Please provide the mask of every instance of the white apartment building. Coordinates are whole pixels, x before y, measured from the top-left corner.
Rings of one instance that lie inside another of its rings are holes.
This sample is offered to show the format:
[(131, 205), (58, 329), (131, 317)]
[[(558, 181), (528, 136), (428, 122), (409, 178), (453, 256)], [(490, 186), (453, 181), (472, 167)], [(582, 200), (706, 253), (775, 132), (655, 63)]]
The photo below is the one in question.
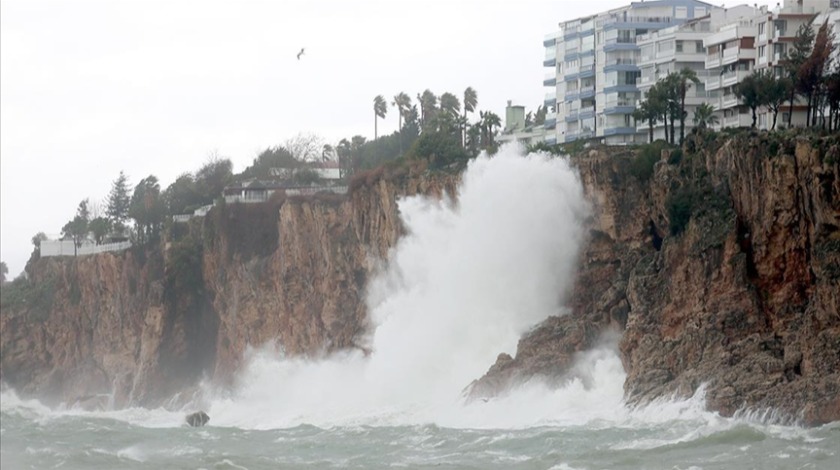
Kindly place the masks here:
[[(549, 88), (545, 101), (550, 110), (546, 120), (546, 141), (551, 142), (570, 142), (578, 139), (598, 137), (607, 144), (648, 142), (648, 124), (634, 122), (632, 113), (645, 92), (660, 78), (687, 67), (696, 71), (703, 84), (691, 88), (686, 99), (687, 109), (686, 128), (693, 126), (693, 110), (704, 101), (715, 106), (719, 121), (716, 127), (749, 127), (753, 121), (750, 110), (741, 104), (734, 94), (735, 86), (756, 69), (768, 68), (781, 76), (783, 63), (800, 25), (813, 21), (815, 31), (825, 21), (834, 26), (835, 40), (840, 47), (840, 0), (786, 0), (773, 9), (746, 5), (724, 8), (693, 0), (662, 0), (632, 3), (628, 6), (561, 23), (559, 31), (544, 38), (546, 54), (544, 66), (553, 68), (542, 83)], [(804, 125), (806, 112), (803, 103), (796, 103), (792, 119), (786, 109), (780, 113), (777, 125)], [(757, 127), (767, 129), (772, 125), (772, 115), (765, 110), (759, 110)], [(654, 139), (664, 138), (664, 123), (656, 123)]]
[(704, 65), (705, 69), (706, 90), (717, 95), (716, 99), (711, 102), (715, 107), (719, 121), (714, 128), (751, 126), (752, 117), (748, 108), (741, 105), (734, 92), (735, 86), (755, 69), (756, 52), (755, 43), (757, 32), (758, 19), (767, 12), (766, 7), (757, 8), (745, 6), (740, 6), (727, 10), (728, 22), (703, 39), (706, 56)]
[[(815, 32), (823, 22), (819, 19), (814, 17), (822, 13), (822, 17), (827, 19), (826, 13), (833, 9), (840, 8), (840, 0), (785, 0), (783, 5), (779, 5), (774, 9), (765, 13), (756, 19), (757, 33), (755, 42), (756, 54), (755, 66), (757, 70), (770, 69), (778, 76), (782, 76), (784, 61), (794, 42), (797, 32), (801, 26), (813, 21), (813, 25)], [(780, 113), (778, 125), (793, 126), (805, 125), (807, 110), (804, 102), (796, 102), (793, 109), (792, 118), (786, 108)], [(768, 129), (772, 126), (772, 115), (766, 110), (759, 110), (757, 128)]]
[(546, 54), (544, 65), (553, 69), (543, 83), (550, 88), (544, 103), (555, 111), (546, 117), (546, 142), (570, 142), (580, 139), (598, 137), (608, 144), (622, 144), (646, 141), (647, 135), (637, 129), (632, 113), (640, 97), (639, 86), (641, 52), (637, 39), (652, 32), (682, 24), (705, 16), (718, 7), (696, 0), (656, 0), (633, 2), (627, 6), (561, 23), (559, 32), (544, 39)]

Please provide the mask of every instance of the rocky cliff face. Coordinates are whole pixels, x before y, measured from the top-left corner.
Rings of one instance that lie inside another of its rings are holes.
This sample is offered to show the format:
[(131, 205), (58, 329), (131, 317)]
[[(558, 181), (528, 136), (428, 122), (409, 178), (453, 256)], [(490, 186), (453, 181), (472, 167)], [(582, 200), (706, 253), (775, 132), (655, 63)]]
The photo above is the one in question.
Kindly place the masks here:
[(396, 201), (400, 195), (453, 193), (457, 178), (443, 174), (429, 175), (421, 165), (389, 171), (382, 169), (358, 177), (349, 196), (322, 195), (276, 199), (266, 204), (216, 206), (204, 219), (195, 219), (187, 226), (176, 226), (162, 248), (75, 258), (43, 258), (30, 266), (33, 283), (49, 293), (49, 301), (5, 307), (0, 319), (2, 347), (1, 378), (24, 393), (38, 395), (50, 402), (82, 403), (87, 406), (123, 406), (129, 404), (157, 404), (206, 376), (222, 383), (232, 378), (248, 346), (273, 345), (289, 355), (316, 356), (345, 348), (363, 348), (365, 327), (364, 288), (367, 280), (402, 233)]
[(620, 351), (628, 376), (625, 386), (629, 399), (639, 402), (671, 394), (690, 395), (704, 384), (709, 407), (727, 414), (746, 409), (773, 408), (812, 425), (840, 419), (840, 230), (840, 146), (837, 138), (798, 138), (754, 134), (719, 142), (706, 135), (691, 136), (681, 162), (659, 161), (649, 181), (633, 176), (634, 156), (593, 150), (576, 159), (587, 193), (597, 209), (570, 304), (573, 312), (565, 317), (551, 318), (520, 341), (516, 357), (503, 356), (472, 388), (475, 396), (498, 394), (517, 380), (535, 375), (561, 381), (576, 352), (592, 347), (606, 330), (621, 331)]
[[(631, 402), (672, 394), (689, 395), (705, 384), (709, 407), (730, 414), (742, 408), (773, 408), (812, 424), (840, 419), (840, 147), (839, 139), (757, 134), (728, 137), (701, 134), (690, 136), (682, 154), (665, 154), (648, 163), (632, 149), (593, 149), (572, 158), (595, 210), (574, 287), (568, 301), (571, 314), (549, 318), (521, 339), (515, 358), (504, 354), (472, 388), (473, 396), (495, 396), (522, 379), (538, 376), (554, 382), (563, 381), (578, 352), (594, 346), (608, 333), (620, 335), (619, 348), (628, 375), (625, 387)], [(456, 177), (428, 175), (421, 167), (390, 171), (380, 170), (356, 179), (349, 197), (322, 196), (282, 199), (263, 205), (218, 206), (204, 219), (173, 231), (165, 249), (65, 259), (41, 259), (31, 266), (31, 277), (49, 297), (4, 309), (0, 318), (0, 372), (4, 381), (20, 390), (62, 401), (98, 405), (113, 390), (114, 405), (156, 404), (204, 376), (223, 383), (239, 368), (247, 346), (272, 345), (290, 355), (316, 356), (347, 348), (365, 348), (364, 285), (402, 233), (396, 205), (397, 195), (453, 193)]]

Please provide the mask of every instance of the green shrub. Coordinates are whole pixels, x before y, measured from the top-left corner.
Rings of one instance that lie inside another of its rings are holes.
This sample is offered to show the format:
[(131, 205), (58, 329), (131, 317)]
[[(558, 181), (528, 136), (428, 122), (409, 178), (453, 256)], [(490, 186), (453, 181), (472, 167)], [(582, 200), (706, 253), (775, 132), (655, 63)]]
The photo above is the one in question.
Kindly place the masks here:
[(19, 277), (13, 281), (5, 284), (0, 291), (0, 310), (4, 314), (26, 314), (30, 320), (41, 321), (46, 320), (50, 315), (53, 304), (55, 292), (55, 279), (51, 277), (36, 283), (24, 277)]
[(670, 226), (670, 234), (676, 236), (683, 232), (687, 226), (692, 214), (696, 200), (696, 194), (692, 187), (682, 187), (670, 193), (666, 201), (666, 205)]
[(662, 150), (672, 147), (664, 141), (658, 140), (652, 143), (641, 145), (636, 149), (636, 153), (631, 162), (630, 173), (642, 182), (648, 181), (652, 176), (654, 171), (654, 167), (657, 161), (661, 159)]

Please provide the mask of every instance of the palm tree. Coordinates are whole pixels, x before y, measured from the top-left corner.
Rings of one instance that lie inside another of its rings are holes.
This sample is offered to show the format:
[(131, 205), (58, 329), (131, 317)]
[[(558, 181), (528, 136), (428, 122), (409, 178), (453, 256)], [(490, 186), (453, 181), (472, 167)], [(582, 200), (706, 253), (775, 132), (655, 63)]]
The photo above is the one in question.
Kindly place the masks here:
[(378, 137), (378, 118), (384, 118), (387, 113), (387, 103), (382, 95), (377, 95), (374, 100), (375, 124), (375, 141)]
[(703, 129), (709, 126), (719, 124), (720, 120), (718, 116), (714, 114), (715, 108), (709, 104), (704, 102), (697, 106), (694, 115), (694, 126)]
[(692, 83), (696, 86), (700, 84), (700, 81), (695, 71), (689, 68), (683, 68), (677, 75), (679, 96), (680, 100), (680, 145), (684, 141), (685, 133), (685, 118), (687, 117), (687, 113), (685, 110), (685, 101), (688, 89)]
[(392, 104), (397, 110), (398, 114), (398, 127), (400, 134), (399, 139), (400, 156), (403, 152), (402, 143), (403, 118), (407, 116), (411, 109), (411, 99), (405, 92), (401, 92), (394, 97)]
[(649, 130), (649, 142), (653, 142), (654, 138), (654, 126), (661, 115), (662, 117), (662, 112), (661, 108), (656, 100), (656, 96), (649, 93), (646, 99), (641, 101), (636, 109), (632, 114), (635, 120), (642, 122), (647, 121)]
[(460, 112), (460, 108), (461, 104), (457, 97), (451, 93), (446, 92), (441, 95), (440, 100), (440, 109), (445, 112), (453, 116), (453, 117), (457, 117)]
[(402, 130), (402, 125), (403, 119), (409, 111), (411, 107), (411, 99), (405, 92), (401, 92), (393, 98), (392, 104), (397, 110), (398, 114), (399, 126), (399, 130)]
[(464, 106), (463, 111), (463, 115), (465, 124), (462, 128), (462, 145), (466, 146), (466, 142), (467, 132), (466, 133), (467, 112), (474, 112), (476, 108), (477, 104), (477, 94), (475, 90), (471, 87), (467, 87), (464, 92), (463, 104)]
[(501, 125), (501, 121), (498, 115), (490, 111), (485, 112), (480, 112), (482, 131), (483, 129), (483, 142), (485, 147), (489, 147), (493, 145), (494, 140), (493, 138), (494, 132), (493, 128)]
[(422, 94), (418, 94), (417, 97), (421, 110), (421, 127), (425, 128), (433, 116), (437, 108), (437, 97), (427, 88)]

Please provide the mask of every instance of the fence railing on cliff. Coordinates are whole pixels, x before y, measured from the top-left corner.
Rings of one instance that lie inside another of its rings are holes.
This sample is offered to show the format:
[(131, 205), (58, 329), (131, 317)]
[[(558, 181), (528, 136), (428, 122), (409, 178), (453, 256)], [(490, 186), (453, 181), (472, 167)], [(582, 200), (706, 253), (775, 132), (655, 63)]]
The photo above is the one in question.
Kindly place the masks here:
[(126, 250), (132, 246), (130, 241), (119, 242), (102, 244), (98, 245), (88, 242), (76, 247), (72, 240), (45, 240), (40, 242), (40, 257), (66, 256), (87, 255), (116, 251)]

